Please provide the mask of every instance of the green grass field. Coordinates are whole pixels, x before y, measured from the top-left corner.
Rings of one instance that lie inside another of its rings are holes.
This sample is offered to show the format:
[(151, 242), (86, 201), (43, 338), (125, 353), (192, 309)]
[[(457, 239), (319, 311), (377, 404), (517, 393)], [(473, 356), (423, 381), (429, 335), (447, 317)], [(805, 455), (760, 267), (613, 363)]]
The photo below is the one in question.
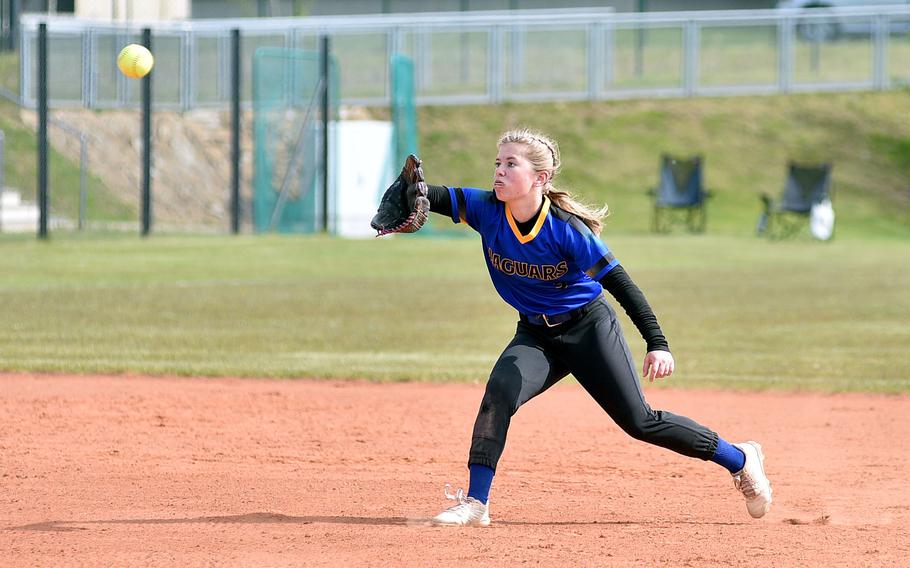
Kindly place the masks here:
[[(309, 237), (137, 237), (96, 235), (89, 237), (62, 236), (40, 243), (32, 237), (0, 237), (0, 368), (11, 371), (296, 377), (313, 376), (379, 380), (482, 381), (514, 329), (515, 313), (497, 297), (489, 282), (477, 239), (433, 239), (409, 237), (362, 241)], [(679, 387), (766, 388), (910, 392), (910, 366), (905, 355), (910, 338), (910, 248), (903, 240), (844, 239), (825, 244), (804, 240), (777, 243), (729, 236), (611, 236), (603, 236), (650, 299), (675, 352), (679, 371), (667, 384)], [(643, 355), (643, 345), (631, 323), (623, 319), (637, 360)]]
[[(575, 191), (583, 200), (612, 206), (604, 238), (649, 297), (670, 340), (679, 365), (672, 386), (910, 392), (910, 365), (904, 355), (910, 339), (910, 193), (910, 123), (894, 118), (910, 115), (908, 91), (865, 93), (477, 106), (419, 108), (421, 154), (430, 182), (486, 187), (490, 179), (496, 137), (504, 129), (524, 124), (548, 132), (560, 142), (564, 166), (556, 185)], [(46, 243), (29, 236), (0, 235), (0, 369), (18, 371), (295, 377), (312, 376), (379, 380), (482, 381), (515, 327), (515, 314), (492, 291), (476, 237), (449, 240), (414, 237), (361, 241), (311, 237), (137, 236), (57, 233)], [(753, 236), (761, 192), (780, 193), (787, 160), (833, 161), (837, 237), (826, 245), (803, 238), (774, 244)], [(707, 185), (712, 190), (707, 235), (649, 235), (651, 203), (645, 191), (656, 182), (660, 152), (705, 155)], [(7, 134), (7, 183), (27, 189), (34, 187), (34, 138), (13, 105), (0, 102), (0, 125)], [(50, 168), (55, 208), (72, 214), (78, 201), (78, 168), (55, 154)], [(121, 205), (92, 177), (89, 219), (135, 219), (135, 204)], [(624, 320), (636, 360), (644, 348), (632, 325)]]

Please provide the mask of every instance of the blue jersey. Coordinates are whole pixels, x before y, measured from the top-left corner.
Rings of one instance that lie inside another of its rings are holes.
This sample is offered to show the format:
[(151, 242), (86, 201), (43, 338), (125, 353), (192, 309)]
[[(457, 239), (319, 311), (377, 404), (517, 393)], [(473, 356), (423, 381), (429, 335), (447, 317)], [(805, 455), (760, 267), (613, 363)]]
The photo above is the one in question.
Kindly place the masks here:
[(598, 280), (619, 263), (606, 246), (579, 218), (555, 206), (544, 196), (543, 206), (529, 235), (521, 234), (507, 204), (495, 199), (495, 193), (472, 188), (449, 188), (453, 222), (465, 222), (480, 234), (485, 258), (492, 282), (502, 298), (521, 313), (528, 315), (555, 315), (583, 306), (601, 294), (603, 290)]

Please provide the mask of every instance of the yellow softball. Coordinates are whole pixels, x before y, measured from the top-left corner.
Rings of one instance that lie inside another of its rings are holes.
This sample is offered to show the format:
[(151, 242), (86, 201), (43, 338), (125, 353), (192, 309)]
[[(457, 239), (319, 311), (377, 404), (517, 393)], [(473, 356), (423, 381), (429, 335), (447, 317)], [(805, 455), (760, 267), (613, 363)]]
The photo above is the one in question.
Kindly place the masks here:
[(148, 74), (154, 65), (154, 58), (150, 51), (144, 46), (137, 44), (129, 44), (122, 49), (119, 54), (117, 60), (118, 67), (125, 76), (133, 78), (141, 78)]

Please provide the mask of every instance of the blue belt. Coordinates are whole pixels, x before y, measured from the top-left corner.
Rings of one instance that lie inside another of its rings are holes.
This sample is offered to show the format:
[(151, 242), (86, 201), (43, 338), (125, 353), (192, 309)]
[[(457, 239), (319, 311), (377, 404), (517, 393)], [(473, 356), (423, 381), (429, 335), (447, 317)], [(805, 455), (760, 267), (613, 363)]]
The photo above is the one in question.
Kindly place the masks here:
[(565, 312), (553, 315), (541, 314), (534, 314), (530, 315), (524, 314), (519, 314), (520, 320), (533, 325), (544, 325), (548, 327), (555, 327), (579, 318), (588, 312), (601, 297), (599, 296), (590, 302), (578, 308)]

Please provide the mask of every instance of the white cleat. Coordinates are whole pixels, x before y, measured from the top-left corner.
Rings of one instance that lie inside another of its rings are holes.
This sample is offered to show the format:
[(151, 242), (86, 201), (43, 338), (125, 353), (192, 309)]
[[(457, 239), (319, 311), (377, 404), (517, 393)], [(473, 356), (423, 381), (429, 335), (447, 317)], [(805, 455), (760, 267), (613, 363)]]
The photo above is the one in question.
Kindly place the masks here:
[(485, 527), (490, 525), (489, 506), (471, 497), (465, 497), (463, 489), (459, 488), (454, 495), (449, 493), (450, 484), (446, 484), (444, 489), (446, 498), (458, 502), (432, 519), (434, 525), (459, 526), (476, 526)]
[(753, 441), (749, 441), (741, 444), (732, 444), (745, 453), (745, 463), (742, 470), (733, 475), (734, 486), (745, 496), (748, 511), (753, 518), (762, 518), (770, 509), (772, 501), (772, 490), (770, 482), (765, 473), (763, 464), (764, 458), (760, 444)]

